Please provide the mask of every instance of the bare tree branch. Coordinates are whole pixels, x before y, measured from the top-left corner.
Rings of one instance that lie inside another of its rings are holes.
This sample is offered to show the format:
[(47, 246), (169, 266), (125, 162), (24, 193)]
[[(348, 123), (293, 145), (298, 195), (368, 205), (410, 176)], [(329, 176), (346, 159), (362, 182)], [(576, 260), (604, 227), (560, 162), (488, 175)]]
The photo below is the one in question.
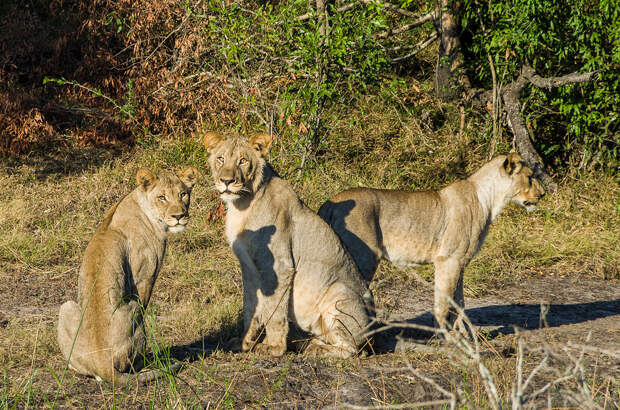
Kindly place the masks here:
[(577, 72), (558, 77), (551, 77), (545, 78), (538, 75), (531, 66), (525, 65), (522, 70), (522, 74), (529, 82), (538, 87), (548, 89), (556, 88), (564, 85), (592, 81), (598, 72), (577, 73)]
[(528, 165), (534, 172), (534, 176), (538, 178), (548, 187), (549, 191), (553, 192), (558, 188), (546, 170), (542, 161), (532, 143), (530, 137), (529, 132), (521, 116), (521, 104), (519, 99), (521, 91), (526, 84), (527, 80), (521, 75), (517, 80), (505, 87), (502, 97), (504, 102), (504, 109), (507, 113), (509, 124), (514, 136), (514, 141), (517, 149)]
[(542, 161), (532, 144), (529, 132), (521, 116), (520, 93), (527, 83), (548, 89), (566, 84), (589, 81), (595, 77), (596, 72), (584, 73), (586, 74), (574, 73), (559, 77), (554, 77), (544, 78), (539, 76), (535, 72), (529, 65), (525, 65), (520, 76), (513, 82), (507, 86), (502, 94), (505, 105), (505, 110), (508, 115), (509, 124), (513, 132), (515, 145), (536, 176), (547, 186), (550, 192), (554, 192), (557, 188), (557, 186), (545, 169)]

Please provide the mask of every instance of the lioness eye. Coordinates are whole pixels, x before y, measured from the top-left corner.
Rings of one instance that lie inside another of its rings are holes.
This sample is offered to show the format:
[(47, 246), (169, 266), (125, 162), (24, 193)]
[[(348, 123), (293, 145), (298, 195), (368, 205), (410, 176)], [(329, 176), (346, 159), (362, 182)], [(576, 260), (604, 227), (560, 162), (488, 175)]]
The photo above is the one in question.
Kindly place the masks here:
[(239, 165), (244, 165), (248, 162), (245, 158), (241, 158), (239, 161)]
[(165, 195), (162, 195), (158, 196), (158, 198), (160, 201), (164, 201), (166, 200), (166, 196)]
[(182, 192), (179, 194), (181, 199), (184, 199), (187, 195), (187, 193), (186, 192)]
[(220, 164), (222, 164), (224, 160), (223, 156), (219, 156), (218, 158), (217, 156), (217, 162)]

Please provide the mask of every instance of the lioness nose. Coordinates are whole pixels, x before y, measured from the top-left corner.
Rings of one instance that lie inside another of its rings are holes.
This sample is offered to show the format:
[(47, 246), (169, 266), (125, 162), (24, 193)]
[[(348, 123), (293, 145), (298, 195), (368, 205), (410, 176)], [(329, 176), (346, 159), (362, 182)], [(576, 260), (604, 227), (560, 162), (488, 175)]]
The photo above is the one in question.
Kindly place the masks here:
[(172, 217), (178, 220), (179, 220), (185, 216), (185, 214), (183, 213), (178, 213), (180, 214), (176, 214), (172, 215)]
[(226, 186), (228, 185), (235, 180), (233, 179), (226, 179), (222, 178), (220, 179)]

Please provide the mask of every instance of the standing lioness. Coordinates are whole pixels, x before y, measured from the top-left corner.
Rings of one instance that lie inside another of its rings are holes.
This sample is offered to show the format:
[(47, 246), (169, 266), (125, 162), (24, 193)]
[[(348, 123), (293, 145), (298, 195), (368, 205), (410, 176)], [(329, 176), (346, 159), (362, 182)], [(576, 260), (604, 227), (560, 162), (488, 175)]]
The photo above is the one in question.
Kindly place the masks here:
[[(213, 132), (204, 135), (204, 144), (211, 154), (209, 160), (216, 189), (227, 207), (225, 232), (228, 240), (241, 265), (243, 285), (243, 301), (244, 335), (241, 345), (243, 352), (252, 349), (278, 356), (285, 353), (289, 319), (315, 336), (306, 351), (342, 357), (354, 355), (363, 342), (363, 333), (369, 321), (369, 312), (372, 308), (372, 297), (354, 263), (331, 228), (300, 201), (289, 184), (278, 176), (264, 158), (272, 141), (268, 134), (257, 134), (248, 139), (224, 137)], [(261, 327), (265, 330), (264, 340), (260, 343)]]
[[(150, 170), (142, 169), (136, 175), (138, 187), (110, 209), (87, 247), (79, 273), (78, 290), (78, 304), (70, 300), (61, 306), (58, 328), (58, 340), (62, 353), (72, 369), (80, 373), (124, 385), (133, 377), (128, 372), (142, 367), (141, 360), (146, 344), (143, 314), (149, 302), (153, 286), (164, 260), (168, 232), (181, 232), (189, 220), (190, 193), (198, 174), (197, 168), (187, 166), (177, 175), (166, 173), (156, 177)], [(143, 381), (157, 377), (160, 373), (152, 371), (139, 374), (138, 380)]]
[(365, 280), (370, 281), (376, 270), (380, 257), (401, 266), (429, 263), (433, 263), (435, 268), (435, 317), (439, 325), (443, 326), (452, 322), (454, 318), (450, 313), (448, 296), (463, 307), (463, 270), (480, 248), (494, 219), (509, 202), (514, 202), (531, 211), (544, 193), (543, 188), (517, 153), (511, 153), (507, 156), (499, 156), (488, 163), (467, 179), (456, 182), (438, 191), (414, 192), (360, 188), (343, 191), (322, 205), (318, 214), (331, 225), (353, 257)]

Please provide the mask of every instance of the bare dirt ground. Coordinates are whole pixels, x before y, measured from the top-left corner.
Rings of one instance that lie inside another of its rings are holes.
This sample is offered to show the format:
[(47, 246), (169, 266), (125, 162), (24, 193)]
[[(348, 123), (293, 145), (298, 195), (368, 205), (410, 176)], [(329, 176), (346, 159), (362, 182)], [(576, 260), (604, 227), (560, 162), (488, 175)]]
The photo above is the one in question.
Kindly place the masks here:
[[(392, 343), (381, 353), (348, 360), (313, 359), (291, 352), (277, 359), (250, 354), (228, 352), (212, 343), (213, 334), (197, 340), (172, 342), (172, 355), (188, 364), (175, 381), (175, 394), (158, 395), (158, 389), (170, 389), (170, 382), (161, 381), (149, 386), (129, 386), (120, 394), (109, 386), (70, 372), (63, 373), (63, 363), (55, 343), (55, 329), (58, 308), (68, 295), (59, 290), (76, 274), (72, 270), (52, 278), (34, 270), (27, 275), (7, 271), (0, 273), (0, 340), (8, 345), (9, 364), (2, 380), (5, 385), (5, 395), (11, 395), (11, 387), (32, 381), (33, 388), (28, 399), (30, 405), (57, 407), (174, 407), (181, 404), (186, 406), (240, 408), (248, 407), (305, 408), (392, 405), (435, 401), (447, 398), (438, 389), (414, 375), (408, 365), (449, 391), (458, 391), (466, 407), (487, 406), (483, 387), (475, 369), (441, 350), (443, 344), (418, 332), (391, 330), (385, 340)], [(483, 337), (482, 352), (485, 363), (494, 375), (502, 399), (508, 402), (516, 360), (516, 328), (527, 346), (524, 369), (526, 373), (541, 361), (543, 347), (554, 352), (553, 361), (534, 380), (533, 386), (539, 388), (556, 377), (556, 373), (571, 367), (570, 355), (579, 356), (579, 349), (565, 349), (568, 343), (615, 352), (615, 357), (591, 350), (584, 353), (584, 374), (598, 405), (604, 408), (617, 408), (620, 404), (620, 280), (596, 280), (590, 277), (530, 277), (522, 276), (480, 298), (466, 298), (466, 312)], [(429, 285), (415, 280), (406, 281), (388, 276), (377, 281), (374, 287), (380, 319), (432, 325), (432, 290)], [(550, 398), (554, 406), (572, 404), (565, 392), (559, 388), (535, 401), (535, 407), (547, 405)], [(19, 339), (17, 327), (30, 334), (26, 341), (9, 346)], [(19, 408), (25, 404), (25, 397), (14, 397)]]

